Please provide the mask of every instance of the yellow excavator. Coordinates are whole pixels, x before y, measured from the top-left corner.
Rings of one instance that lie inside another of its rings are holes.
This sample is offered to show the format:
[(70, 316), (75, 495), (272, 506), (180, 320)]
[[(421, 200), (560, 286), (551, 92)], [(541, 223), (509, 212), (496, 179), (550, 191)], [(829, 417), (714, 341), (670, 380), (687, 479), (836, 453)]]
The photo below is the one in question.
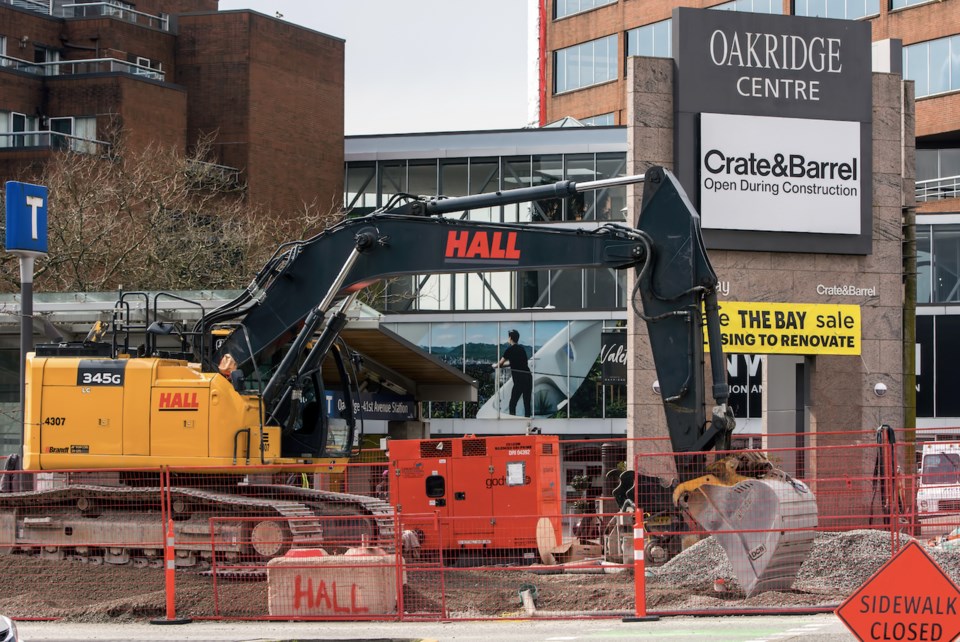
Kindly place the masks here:
[[(710, 530), (762, 529), (786, 512), (817, 518), (813, 493), (759, 456), (759, 466), (709, 465), (707, 451), (727, 448), (733, 428), (717, 314), (716, 276), (704, 250), (697, 214), (671, 172), (655, 166), (643, 175), (580, 183), (571, 182), (456, 198), (423, 199), (401, 194), (380, 212), (347, 219), (312, 238), (283, 245), (238, 298), (202, 316), (190, 330), (156, 320), (157, 298), (174, 294), (123, 293), (101, 341), (40, 345), (27, 357), (23, 457), (8, 459), (8, 469), (63, 473), (27, 488), (24, 475), (6, 475), (0, 483), (0, 550), (113, 564), (158, 564), (160, 557), (159, 468), (189, 468), (172, 476), (171, 507), (178, 534), (209, 533), (210, 517), (244, 517), (248, 520), (216, 520), (218, 541), (231, 543), (217, 553), (261, 562), (294, 547), (341, 539), (393, 542), (392, 511), (382, 499), (272, 483), (263, 474), (284, 466), (341, 465), (355, 452), (361, 432), (353, 412), (358, 364), (339, 335), (347, 322), (345, 311), (360, 287), (383, 278), (408, 274), (533, 270), (592, 267), (635, 270), (634, 308), (647, 325), (674, 451), (680, 480), (657, 480), (662, 488), (679, 481), (677, 503), (670, 501), (670, 523), (681, 525), (683, 509)], [(554, 199), (645, 181), (642, 208), (635, 227), (607, 222), (589, 229), (468, 221), (443, 215), (543, 199)], [(747, 554), (747, 591), (792, 580), (813, 539), (811, 531), (763, 532), (764, 542), (743, 541), (753, 535), (731, 535), (731, 560)], [(709, 421), (704, 412), (703, 315), (707, 318), (715, 409)], [(177, 544), (178, 566), (206, 566), (212, 559), (209, 544)], [(323, 399), (335, 379), (346, 402), (344, 419), (329, 418)], [(139, 329), (120, 322), (135, 304), (154, 312)], [(174, 334), (180, 344), (162, 349), (160, 337)], [(146, 336), (141, 345), (130, 345), (137, 334)]]

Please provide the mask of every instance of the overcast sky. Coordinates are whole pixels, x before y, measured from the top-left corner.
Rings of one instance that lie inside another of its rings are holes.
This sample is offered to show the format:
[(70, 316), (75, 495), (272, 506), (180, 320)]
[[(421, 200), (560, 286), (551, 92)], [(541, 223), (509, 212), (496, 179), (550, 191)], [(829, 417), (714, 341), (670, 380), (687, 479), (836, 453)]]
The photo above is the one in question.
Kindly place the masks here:
[(525, 127), (529, 119), (528, 92), (527, 0), (220, 0), (220, 10), (251, 9), (273, 17), (278, 13), (287, 21), (346, 40), (345, 81), (345, 131), (347, 135), (511, 128)]

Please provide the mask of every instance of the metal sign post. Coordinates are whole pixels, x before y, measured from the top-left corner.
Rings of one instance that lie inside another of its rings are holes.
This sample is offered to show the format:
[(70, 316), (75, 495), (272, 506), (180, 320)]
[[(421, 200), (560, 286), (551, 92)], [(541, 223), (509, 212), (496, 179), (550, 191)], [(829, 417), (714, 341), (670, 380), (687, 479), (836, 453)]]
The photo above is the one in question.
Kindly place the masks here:
[(25, 398), (26, 356), (33, 348), (33, 282), (35, 257), (46, 256), (48, 247), (47, 222), (48, 191), (46, 187), (20, 182), (8, 181), (6, 185), (6, 251), (19, 256), (21, 279), (20, 373), (20, 457), (25, 455)]

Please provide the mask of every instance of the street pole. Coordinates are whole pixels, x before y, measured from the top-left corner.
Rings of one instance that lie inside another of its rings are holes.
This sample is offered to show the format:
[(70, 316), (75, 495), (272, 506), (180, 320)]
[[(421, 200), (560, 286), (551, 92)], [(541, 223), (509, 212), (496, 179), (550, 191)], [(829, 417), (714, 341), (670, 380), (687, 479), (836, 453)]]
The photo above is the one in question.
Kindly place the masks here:
[(33, 348), (33, 292), (34, 256), (20, 255), (19, 259), (21, 279), (20, 349), (20, 432), (19, 437), (21, 462), (25, 456), (25, 403), (26, 356)]
[(20, 324), (20, 398), (19, 451), (20, 466), (24, 466), (27, 449), (25, 442), (27, 354), (33, 350), (33, 286), (35, 258), (46, 256), (48, 248), (47, 221), (48, 189), (42, 186), (8, 180), (5, 187), (6, 223), (6, 238), (5, 249), (18, 257), (21, 275)]

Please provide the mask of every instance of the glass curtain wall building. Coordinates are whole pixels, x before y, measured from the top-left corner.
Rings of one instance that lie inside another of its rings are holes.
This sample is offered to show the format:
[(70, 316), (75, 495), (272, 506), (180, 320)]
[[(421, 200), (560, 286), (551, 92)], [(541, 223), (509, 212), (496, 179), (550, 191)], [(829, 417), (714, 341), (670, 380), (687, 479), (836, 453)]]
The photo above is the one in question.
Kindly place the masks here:
[[(392, 279), (378, 292), (373, 305), (384, 313), (384, 325), (478, 381), (478, 402), (433, 402), (424, 406), (424, 418), (430, 421), (432, 434), (512, 434), (518, 432), (517, 418), (509, 414), (510, 375), (493, 368), (507, 346), (507, 332), (517, 329), (533, 375), (533, 423), (544, 432), (574, 436), (625, 435), (626, 382), (604, 383), (599, 359), (603, 342), (625, 337), (626, 315), (625, 274), (605, 269), (569, 269), (514, 272), (484, 272), (450, 275), (425, 274)], [(347, 137), (345, 144), (345, 205), (354, 216), (384, 208), (397, 193), (431, 196), (460, 196), (549, 184), (562, 180), (587, 181), (626, 175), (626, 129), (621, 127), (578, 127), (505, 131)], [(594, 228), (607, 221), (626, 222), (626, 194), (623, 186), (566, 198), (475, 210), (449, 216), (471, 220)]]

